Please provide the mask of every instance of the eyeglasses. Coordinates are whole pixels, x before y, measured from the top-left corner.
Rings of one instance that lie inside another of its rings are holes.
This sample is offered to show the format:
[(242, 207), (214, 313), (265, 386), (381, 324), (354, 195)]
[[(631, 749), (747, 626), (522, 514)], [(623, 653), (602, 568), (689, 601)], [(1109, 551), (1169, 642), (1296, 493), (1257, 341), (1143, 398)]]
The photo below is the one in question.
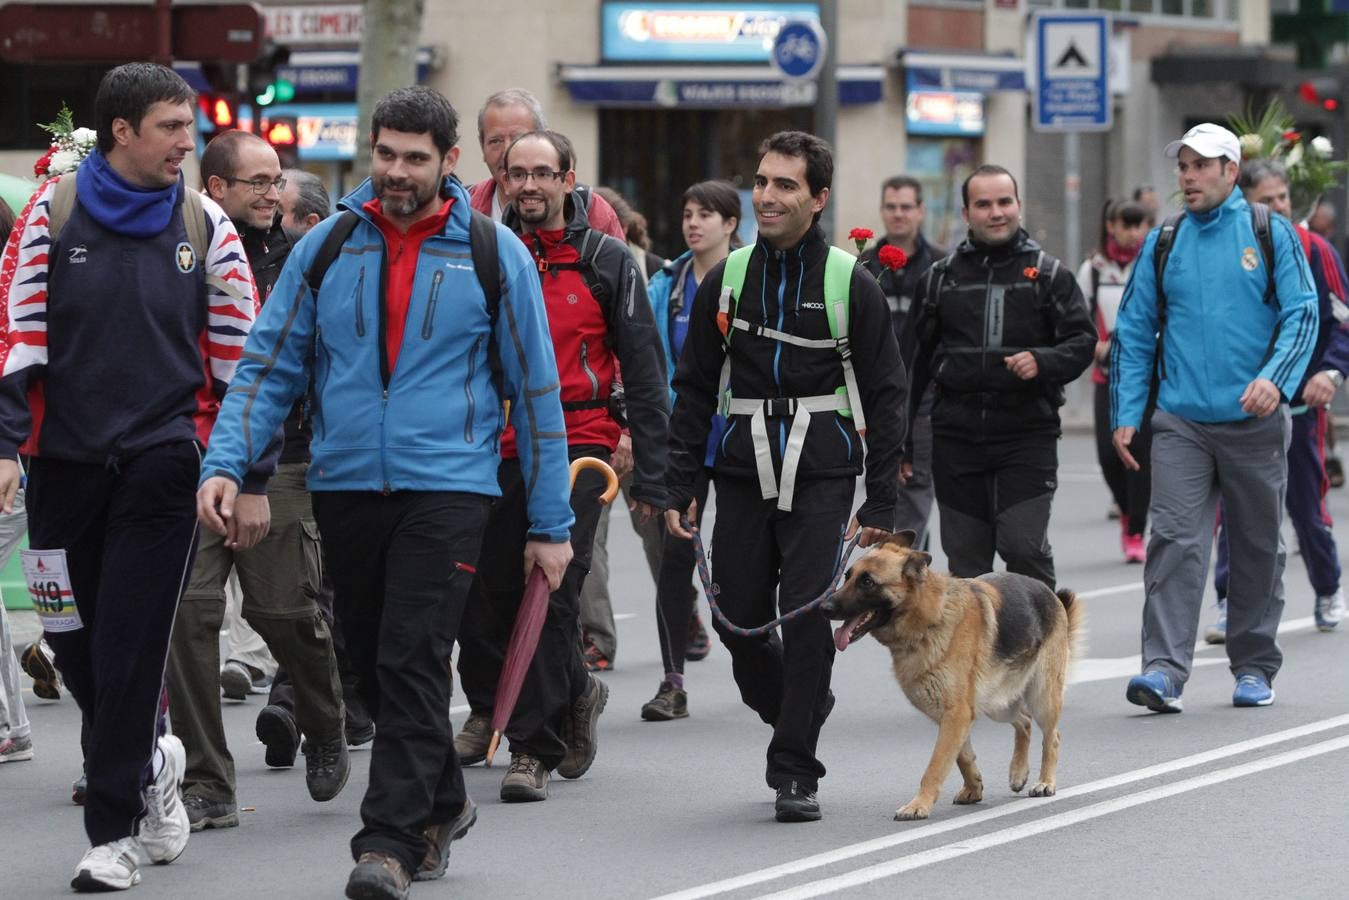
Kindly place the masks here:
[(520, 185), (526, 183), (528, 179), (532, 177), (536, 183), (543, 184), (551, 180), (558, 180), (565, 176), (566, 171), (555, 171), (544, 169), (527, 170), (518, 168), (507, 169), (506, 176), (511, 182)]
[(259, 195), (266, 195), (273, 186), (279, 192), (283, 191), (287, 182), (286, 177), (280, 177), (274, 180), (259, 178), (250, 180), (233, 177), (224, 178), (231, 186), (236, 183), (243, 183), (249, 185), (253, 193)]

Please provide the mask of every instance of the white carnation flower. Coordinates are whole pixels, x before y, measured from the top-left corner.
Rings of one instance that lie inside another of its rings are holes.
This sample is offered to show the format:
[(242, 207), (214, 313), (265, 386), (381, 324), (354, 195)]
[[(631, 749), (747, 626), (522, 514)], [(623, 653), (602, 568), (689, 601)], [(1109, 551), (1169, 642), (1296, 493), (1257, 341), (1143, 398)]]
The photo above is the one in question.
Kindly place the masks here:
[(1333, 146), (1331, 141), (1325, 136), (1317, 136), (1311, 140), (1311, 148), (1322, 158), (1329, 158), (1333, 152)]
[(1300, 142), (1293, 146), (1286, 156), (1286, 167), (1291, 169), (1300, 163), (1304, 154), (1304, 144)]
[(97, 137), (96, 131), (90, 128), (80, 127), (71, 132), (70, 136), (70, 140), (77, 145), (85, 147), (91, 147), (96, 143)]
[(82, 154), (75, 150), (60, 149), (52, 156), (49, 168), (49, 175), (63, 174), (74, 171), (79, 165), (83, 158)]
[(1263, 149), (1263, 141), (1260, 134), (1248, 133), (1242, 135), (1239, 139), (1240, 147), (1244, 158), (1250, 159), (1259, 157)]

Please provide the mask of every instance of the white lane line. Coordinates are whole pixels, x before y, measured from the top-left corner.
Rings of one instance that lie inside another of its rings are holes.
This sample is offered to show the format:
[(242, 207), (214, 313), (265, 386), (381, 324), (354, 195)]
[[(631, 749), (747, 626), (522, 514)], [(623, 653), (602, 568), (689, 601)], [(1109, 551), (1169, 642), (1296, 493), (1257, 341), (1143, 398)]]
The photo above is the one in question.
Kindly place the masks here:
[(1019, 813), (1043, 809), (1046, 805), (1080, 796), (1115, 788), (1260, 749), (1264, 747), (1349, 725), (1349, 715), (1341, 715), (1235, 743), (1076, 786), (1060, 789), (1054, 797), (1010, 801), (1003, 805), (965, 814), (955, 819), (906, 829), (899, 833), (850, 845), (737, 876), (663, 895), (654, 900), (695, 900), (731, 892), (848, 860)]
[(1343, 736), (1258, 760), (1221, 769), (1169, 784), (1146, 789), (1137, 793), (1097, 803), (1081, 808), (932, 849), (767, 895), (761, 895), (761, 900), (797, 900), (822, 896), (873, 882), (919, 868), (1042, 834), (1163, 799), (1262, 772), (1349, 747), (1349, 736)]
[(1129, 593), (1143, 590), (1145, 586), (1144, 582), (1140, 582), (1118, 585), (1075, 593), (1079, 599), (1090, 599), (1124, 593)]

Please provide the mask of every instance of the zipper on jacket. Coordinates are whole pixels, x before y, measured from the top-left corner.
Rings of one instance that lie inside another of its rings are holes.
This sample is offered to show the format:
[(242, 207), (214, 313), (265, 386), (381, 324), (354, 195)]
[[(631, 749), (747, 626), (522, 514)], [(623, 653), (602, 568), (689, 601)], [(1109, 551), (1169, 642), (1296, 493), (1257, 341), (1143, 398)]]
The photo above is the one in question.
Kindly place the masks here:
[(319, 380), (318, 369), (320, 352), (325, 359), (329, 356), (323, 339), (321, 326), (316, 325), (314, 369), (312, 375), (313, 381), (312, 392), (310, 400), (310, 417), (315, 426), (313, 434), (316, 439), (321, 437), (324, 431), (321, 400), (320, 399), (325, 383)]
[(582, 370), (590, 381), (592, 386), (592, 393), (590, 399), (594, 400), (599, 398), (600, 385), (598, 377), (591, 369), (588, 364), (588, 347), (583, 339), (580, 345), (580, 352), (579, 357)]
[(438, 299), (438, 294), (443, 278), (443, 270), (438, 269), (434, 274), (421, 333), (422, 340), (429, 340), (432, 336), (435, 311)]
[(475, 415), (475, 399), (472, 388), (473, 380), (475, 376), (479, 349), (485, 341), (484, 336), (479, 336), (473, 345), (470, 354), (464, 388), (467, 404), (467, 415), (464, 434), (464, 439), (467, 444), (473, 444), (473, 426)]
[(365, 332), (363, 294), (365, 275), (365, 270), (363, 266), (360, 271), (355, 291), (355, 323), (356, 335), (359, 337), (365, 337)]
[(388, 478), (386, 460), (386, 443), (385, 422), (389, 395), (387, 386), (382, 389), (382, 399), (380, 419), (380, 453), (382, 494), (387, 497), (391, 492), (391, 486)]

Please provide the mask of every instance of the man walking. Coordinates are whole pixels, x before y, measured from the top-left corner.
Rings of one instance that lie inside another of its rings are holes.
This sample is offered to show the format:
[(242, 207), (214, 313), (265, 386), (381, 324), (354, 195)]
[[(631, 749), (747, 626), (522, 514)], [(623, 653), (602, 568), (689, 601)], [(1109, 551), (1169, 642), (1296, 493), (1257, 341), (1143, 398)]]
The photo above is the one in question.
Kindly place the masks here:
[[(805, 604), (827, 588), (844, 539), (862, 527), (862, 546), (879, 539), (893, 527), (900, 444), (904, 433), (905, 374), (881, 289), (851, 255), (829, 246), (817, 221), (829, 198), (834, 164), (829, 146), (814, 134), (781, 131), (763, 143), (752, 195), (760, 237), (709, 271), (694, 297), (685, 344), (672, 384), (676, 397), (670, 432), (667, 526), (679, 537), (688, 538), (679, 517), (695, 518), (691, 505), (715, 411), (726, 413), (731, 421), (713, 462), (717, 488), (717, 519), (712, 544), (723, 612), (735, 623), (749, 629)], [(815, 755), (820, 731), (834, 703), (829, 681), (835, 649), (826, 617), (815, 612), (784, 623), (781, 636), (740, 637), (716, 622), (717, 633), (730, 652), (742, 699), (774, 731), (767, 750), (766, 782), (776, 791), (775, 817), (784, 823), (821, 819), (816, 791), (826, 768)], [(865, 462), (867, 498), (849, 524), (856, 480)]]
[[(916, 347), (916, 337), (914, 300), (922, 275), (944, 253), (926, 240), (921, 228), (925, 215), (921, 182), (911, 176), (899, 175), (887, 179), (882, 186), (880, 213), (886, 234), (860, 255), (861, 264), (876, 277), (885, 295), (901, 357), (907, 371), (912, 372)], [(919, 402), (910, 423), (909, 434), (914, 448), (912, 466), (903, 477), (896, 501), (895, 531), (912, 530), (919, 536), (914, 545), (926, 549), (929, 539), (927, 528), (933, 500), (932, 465), (931, 388)], [(879, 260), (884, 246), (898, 247), (908, 261), (899, 271), (886, 266)]]
[[(247, 532), (259, 528), (264, 536), (250, 549), (240, 552), (212, 531), (201, 535), (194, 567), (174, 628), (168, 673), (171, 719), (188, 755), (183, 794), (193, 831), (239, 825), (235, 791), (234, 762), (227, 746), (219, 699), (219, 635), (225, 614), (225, 585), (232, 569), (237, 571), (242, 594), (242, 614), (297, 683), (297, 723), (309, 739), (305, 747), (307, 788), (315, 801), (335, 798), (347, 781), (349, 767), (343, 729), (343, 709), (331, 634), (317, 604), (321, 578), (321, 548), (305, 481), (310, 442), (302, 403), (295, 404), (287, 418), (279, 464), (265, 495), (243, 494), (235, 505), (236, 523)], [(266, 301), (293, 246), (278, 216), (278, 199), (285, 184), (277, 154), (261, 137), (232, 129), (214, 137), (204, 151), (200, 165), (204, 188), (236, 225), (260, 295)]]
[(466, 192), (452, 174), (458, 159), (457, 115), (445, 98), (427, 87), (409, 87), (386, 95), (372, 111), (371, 177), (340, 202), (342, 214), (321, 222), (289, 257), (223, 406), (199, 493), (199, 515), (216, 532), (233, 527), (236, 489), (244, 467), (312, 384), (313, 435), (308, 483), (333, 574), (335, 609), (366, 705), (377, 719), (368, 787), (361, 809), (363, 826), (350, 842), (356, 864), (347, 884), (348, 897), (405, 898), (411, 878), (438, 878), (445, 872), (450, 842), (474, 824), (477, 810), (467, 797), (450, 729), (448, 663), (496, 484), (503, 401), (510, 400), (526, 487), (530, 537), (517, 564), (541, 566), (555, 588), (570, 560), (567, 458), (551, 341), (533, 261), (510, 232), (471, 213)]
[(1159, 379), (1152, 443), (1152, 533), (1143, 574), (1147, 592), (1143, 614), (1141, 674), (1128, 681), (1127, 700), (1157, 712), (1181, 712), (1181, 695), (1190, 672), (1211, 545), (1215, 506), (1221, 497), (1232, 562), (1227, 603), (1227, 650), (1236, 685), (1232, 701), (1239, 708), (1273, 703), (1272, 682), (1283, 660), (1275, 638), (1284, 603), (1282, 576), (1286, 554), (1280, 533), (1290, 435), (1288, 399), (1295, 396), (1318, 338), (1317, 300), (1306, 257), (1291, 223), (1262, 206), (1252, 207), (1236, 187), (1241, 149), (1235, 134), (1220, 126), (1204, 122), (1166, 146), (1166, 155), (1175, 158), (1185, 211), (1148, 235), (1121, 303), (1112, 350), (1111, 407), (1115, 450), (1130, 469), (1139, 467), (1127, 448), (1139, 426), (1153, 378)]
[[(505, 218), (533, 255), (542, 284), (557, 363), (570, 456), (609, 460), (618, 444), (621, 427), (611, 391), (620, 365), (625, 375), (625, 405), (633, 446), (632, 496), (643, 519), (664, 510), (665, 437), (668, 425), (665, 359), (645, 291), (645, 281), (626, 246), (593, 229), (572, 198), (574, 153), (570, 141), (558, 132), (542, 131), (521, 135), (507, 151), (505, 172), (512, 191)], [(598, 475), (589, 471), (578, 478), (570, 499), (576, 522), (571, 536), (574, 556), (560, 588), (552, 593), (540, 643), (506, 734), (510, 741), (511, 765), (500, 785), (504, 802), (545, 801), (551, 771), (573, 779), (587, 772), (597, 752), (596, 722), (607, 700), (608, 686), (587, 671), (577, 640), (580, 627), (580, 590), (590, 566), (592, 543), (600, 514)], [(499, 478), (503, 497), (489, 519), (482, 562), (463, 630), (459, 670), (473, 712), (455, 741), (465, 761), (478, 761), (485, 753), (500, 667), (525, 586), (517, 557), (526, 535), (518, 435), (506, 432)]]
[(918, 288), (917, 341), (911, 404), (917, 406), (930, 379), (936, 386), (932, 411), (934, 487), (940, 514), (942, 548), (956, 577), (975, 577), (992, 570), (995, 550), (1010, 571), (1034, 577), (1054, 588), (1055, 578), (1048, 528), (1058, 469), (1057, 446), (1064, 387), (1089, 366), (1097, 334), (1072, 270), (1047, 253), (1021, 228), (1021, 207), (1016, 179), (1000, 165), (981, 165), (962, 184), (963, 212), (970, 234), (953, 253), (930, 268)]
[[(0, 505), (9, 513), (21, 481), (16, 452), (32, 453), (26, 493), (31, 548), (62, 552), (78, 617), (75, 629), (46, 631), (57, 665), (87, 724), (85, 827), (91, 846), (77, 867), (71, 886), (80, 892), (126, 889), (140, 881), (135, 838), (153, 862), (170, 863), (186, 846), (189, 824), (179, 793), (184, 761), (179, 739), (164, 735), (160, 703), (171, 629), (196, 546), (194, 487), (199, 475), (201, 450), (255, 314), (255, 292), (234, 226), (215, 202), (187, 190), (181, 175), (182, 160), (193, 151), (194, 92), (172, 69), (138, 62), (117, 67), (104, 76), (95, 101), (98, 146), (75, 172), (47, 182), (27, 207), (5, 250), (0, 286), (5, 316), (4, 367), (0, 390)], [(254, 530), (230, 531), (240, 549), (257, 538)], [(249, 490), (265, 489), (265, 468), (249, 475)]]

